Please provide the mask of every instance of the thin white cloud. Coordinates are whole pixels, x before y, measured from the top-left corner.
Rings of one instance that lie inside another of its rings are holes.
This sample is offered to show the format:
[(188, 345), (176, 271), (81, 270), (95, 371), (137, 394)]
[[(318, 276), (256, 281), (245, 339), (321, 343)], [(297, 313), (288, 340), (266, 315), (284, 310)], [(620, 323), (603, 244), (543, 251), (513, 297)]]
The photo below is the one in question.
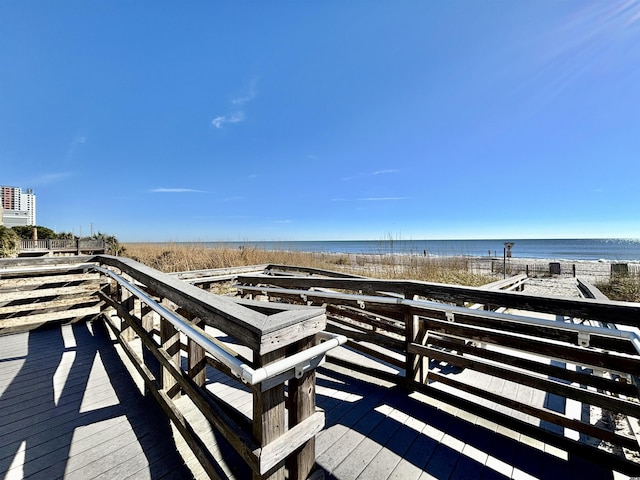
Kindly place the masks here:
[(411, 198), (409, 197), (364, 197), (366, 198), (361, 198), (357, 200), (366, 201), (394, 201), (407, 200)]
[(342, 201), (346, 202), (365, 201), (397, 201), (408, 200), (412, 197), (362, 197), (358, 198), (334, 198), (330, 200), (338, 202)]
[(245, 119), (245, 115), (243, 111), (239, 111), (231, 114), (228, 120), (230, 124), (231, 123), (238, 123), (244, 120)]
[(284, 224), (285, 223), (292, 223), (292, 220), (286, 219), (284, 220), (274, 220), (274, 223)]
[(355, 178), (370, 176), (373, 176), (391, 174), (397, 173), (400, 171), (396, 169), (380, 169), (382, 170), (377, 170), (372, 172), (360, 173), (350, 176), (346, 177), (342, 177), (341, 180), (346, 181), (352, 180)]
[(150, 192), (155, 193), (205, 193), (204, 191), (195, 189), (183, 188), (170, 188), (158, 187), (160, 188), (155, 188), (150, 190)]
[(232, 99), (232, 103), (235, 105), (243, 105), (253, 100), (256, 96), (256, 87), (258, 79), (252, 80), (249, 86), (249, 89), (247, 93), (239, 96)]
[(307, 155), (307, 158), (313, 160), (317, 160), (318, 158), (317, 156), (313, 155)]
[(222, 128), (223, 125), (228, 123), (233, 124), (242, 122), (245, 118), (245, 115), (243, 111), (237, 111), (230, 114), (231, 115), (219, 116), (212, 120), (212, 124), (217, 128)]
[(228, 124), (236, 124), (242, 122), (246, 119), (246, 115), (242, 107), (256, 97), (256, 90), (257, 78), (251, 82), (247, 93), (231, 99), (231, 103), (233, 107), (232, 112), (224, 115), (220, 115), (214, 118), (211, 123), (215, 128), (219, 129)]

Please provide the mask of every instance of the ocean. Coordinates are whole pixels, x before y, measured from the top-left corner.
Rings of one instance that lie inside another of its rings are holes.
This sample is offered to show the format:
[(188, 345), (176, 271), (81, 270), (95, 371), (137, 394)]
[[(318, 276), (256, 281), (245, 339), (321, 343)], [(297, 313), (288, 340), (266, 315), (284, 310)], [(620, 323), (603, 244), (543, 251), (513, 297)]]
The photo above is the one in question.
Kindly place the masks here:
[(356, 254), (392, 254), (442, 256), (470, 256), (474, 257), (491, 256), (503, 257), (505, 242), (512, 242), (512, 257), (566, 260), (640, 261), (640, 239), (518, 239), (474, 240), (401, 240), (387, 239), (378, 241), (364, 240), (336, 241), (283, 241), (229, 242), (201, 242), (208, 247), (222, 246), (235, 248), (250, 247), (268, 250), (279, 250), (313, 252)]

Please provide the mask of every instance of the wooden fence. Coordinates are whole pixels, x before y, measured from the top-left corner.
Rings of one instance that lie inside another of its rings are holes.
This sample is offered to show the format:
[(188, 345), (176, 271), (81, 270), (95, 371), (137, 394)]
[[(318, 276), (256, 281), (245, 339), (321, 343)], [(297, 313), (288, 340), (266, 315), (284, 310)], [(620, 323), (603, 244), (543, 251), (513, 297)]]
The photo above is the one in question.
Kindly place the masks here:
[[(237, 289), (246, 296), (283, 302), (325, 306), (328, 317), (327, 330), (349, 337), (348, 346), (395, 368), (398, 372), (337, 358), (329, 360), (351, 369), (385, 379), (431, 396), (468, 412), (569, 451), (577, 451), (612, 465), (617, 470), (630, 475), (639, 475), (640, 465), (593, 445), (609, 444), (617, 451), (640, 452), (637, 438), (591, 423), (589, 419), (577, 418), (525, 402), (504, 391), (492, 391), (443, 373), (443, 367), (478, 372), (515, 385), (520, 385), (626, 417), (637, 423), (640, 413), (638, 374), (640, 370), (640, 342), (637, 334), (640, 323), (640, 304), (608, 301), (603, 299), (576, 299), (530, 296), (523, 292), (510, 292), (488, 288), (476, 288), (408, 281), (391, 281), (362, 278), (331, 278), (316, 271), (301, 275), (283, 266), (271, 266), (261, 275), (239, 275)], [(506, 408), (536, 418), (537, 422), (525, 421), (503, 413)], [(555, 315), (556, 319), (546, 320), (539, 318), (538, 312)], [(518, 314), (497, 313), (497, 308), (517, 310)], [(614, 323), (625, 330), (601, 328)], [(577, 432), (579, 437), (563, 435), (565, 431)], [(540, 425), (555, 425), (559, 433)]]
[(75, 253), (79, 255), (82, 253), (88, 254), (99, 253), (104, 253), (106, 249), (106, 243), (104, 239), (84, 239), (76, 238), (74, 239), (40, 239), (36, 240), (30, 239), (21, 239), (18, 252), (19, 255), (37, 255), (61, 253)]
[[(210, 449), (195, 425), (201, 419), (206, 419), (249, 467), (255, 478), (282, 478), (307, 479), (315, 464), (315, 435), (324, 427), (324, 414), (315, 408), (315, 369), (328, 350), (343, 341), (339, 337), (320, 333), (327, 327), (324, 308), (261, 304), (259, 309), (252, 309), (252, 303), (213, 295), (183, 281), (130, 260), (106, 256), (78, 257), (0, 260), (0, 335), (36, 327), (50, 321), (102, 320), (106, 322), (144, 383), (146, 392), (155, 398), (185, 439), (208, 474), (214, 478), (227, 478), (219, 455)], [(205, 369), (209, 366), (246, 384), (253, 396), (253, 418), (248, 419), (231, 404), (225, 403), (206, 389)], [(242, 355), (211, 335), (211, 328), (220, 332), (251, 353)], [(196, 407), (195, 412), (185, 410), (183, 398)]]

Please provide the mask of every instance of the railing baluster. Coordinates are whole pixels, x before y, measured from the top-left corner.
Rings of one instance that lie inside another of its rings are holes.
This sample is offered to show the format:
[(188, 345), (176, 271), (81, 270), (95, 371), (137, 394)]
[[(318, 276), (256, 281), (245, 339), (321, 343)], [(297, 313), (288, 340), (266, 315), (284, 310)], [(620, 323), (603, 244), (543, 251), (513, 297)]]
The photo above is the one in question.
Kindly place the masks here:
[[(166, 351), (175, 365), (180, 369), (180, 335), (177, 329), (166, 318), (161, 318), (160, 323), (160, 332), (162, 348)], [(162, 389), (168, 393), (169, 397), (174, 398), (178, 396), (179, 391), (176, 387), (177, 381), (166, 368), (161, 367), (161, 381)], [(167, 300), (163, 298), (162, 303), (165, 305), (169, 304)]]
[[(196, 342), (189, 338), (188, 341), (188, 373), (190, 378), (199, 386), (204, 386), (206, 382), (206, 353), (204, 348)], [(200, 319), (196, 318), (194, 322), (196, 326), (203, 328), (204, 324)]]

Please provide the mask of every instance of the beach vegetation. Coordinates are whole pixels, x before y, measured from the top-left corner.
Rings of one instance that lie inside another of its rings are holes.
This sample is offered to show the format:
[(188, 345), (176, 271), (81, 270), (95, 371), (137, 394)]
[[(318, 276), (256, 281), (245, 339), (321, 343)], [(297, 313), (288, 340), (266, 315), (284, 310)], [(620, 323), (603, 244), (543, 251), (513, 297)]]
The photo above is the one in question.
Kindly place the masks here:
[(164, 272), (174, 272), (231, 267), (238, 266), (275, 264), (310, 267), (384, 279), (404, 279), (472, 286), (479, 286), (496, 280), (490, 276), (473, 272), (468, 257), (435, 257), (419, 255), (365, 254), (345, 254), (275, 250), (266, 250), (253, 247), (234, 248), (225, 246), (209, 247), (201, 244), (177, 243), (128, 243), (123, 246), (128, 257)]
[(20, 239), (17, 233), (11, 228), (0, 225), (0, 258), (8, 257), (12, 257), (16, 255), (18, 246)]
[(640, 302), (640, 275), (617, 275), (613, 276), (607, 281), (596, 284), (597, 288), (611, 300), (634, 302)]
[(41, 226), (29, 226), (26, 225), (22, 226), (15, 226), (11, 229), (17, 234), (20, 239), (33, 239), (33, 230), (36, 229), (37, 231), (37, 239), (52, 239), (61, 238), (53, 230), (47, 227)]
[(103, 233), (100, 232), (96, 234), (89, 238), (96, 240), (100, 239), (104, 240), (106, 249), (106, 253), (112, 255), (119, 256), (123, 255), (125, 251), (125, 247), (119, 242), (116, 236)]

